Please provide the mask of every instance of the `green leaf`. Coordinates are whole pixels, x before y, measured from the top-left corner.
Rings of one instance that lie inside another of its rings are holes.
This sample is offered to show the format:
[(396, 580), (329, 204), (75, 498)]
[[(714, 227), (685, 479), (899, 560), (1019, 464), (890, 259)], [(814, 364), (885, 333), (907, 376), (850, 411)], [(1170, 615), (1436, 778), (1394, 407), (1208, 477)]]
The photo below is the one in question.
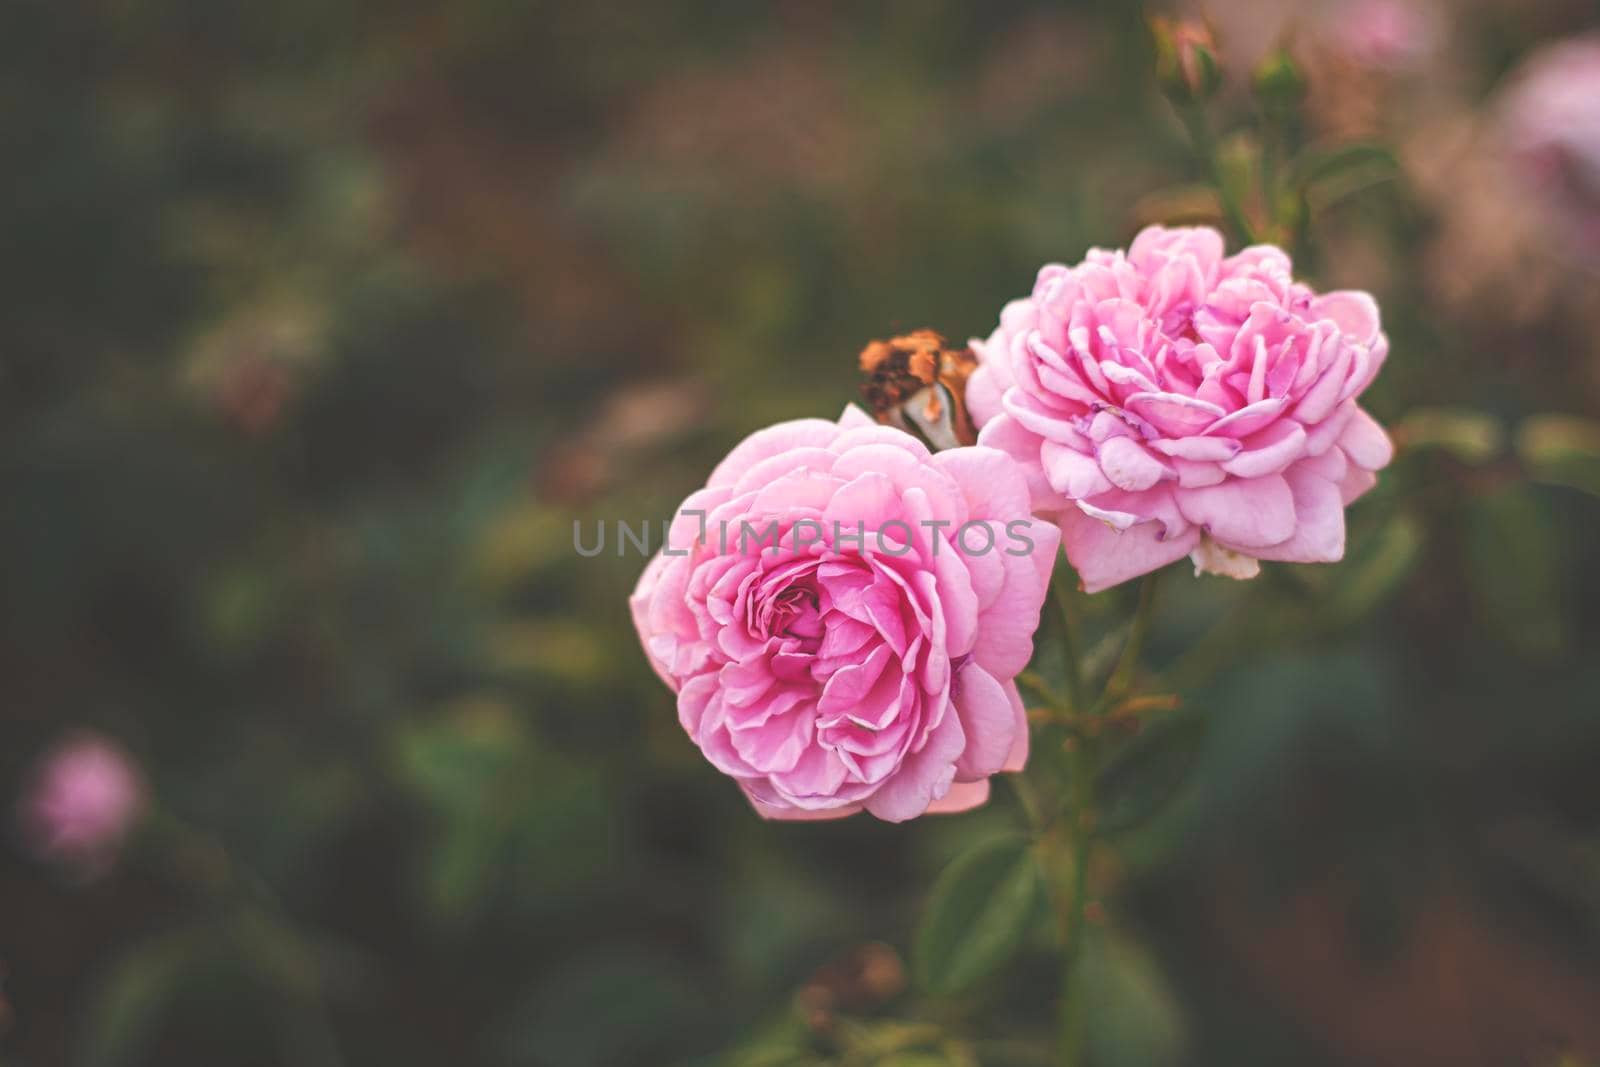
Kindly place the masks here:
[(1464, 409), (1430, 408), (1412, 410), (1395, 426), (1395, 437), (1409, 449), (1433, 448), (1446, 452), (1463, 463), (1480, 465), (1498, 457), (1504, 448), (1504, 435), (1500, 421), (1491, 415)]
[(1303, 189), (1317, 183), (1343, 178), (1354, 172), (1379, 171), (1392, 175), (1399, 172), (1400, 164), (1391, 149), (1381, 143), (1357, 142), (1309, 152), (1296, 162), (1291, 175), (1292, 181)]
[(1183, 1062), (1188, 1037), (1187, 1025), (1175, 994), (1158, 962), (1135, 942), (1102, 925), (1089, 927), (1077, 988), (1086, 999), (1090, 1060), (1104, 1067), (1146, 1067)]
[(1100, 773), (1097, 789), (1101, 802), (1096, 826), (1102, 833), (1117, 833), (1134, 828), (1157, 814), (1180, 791), (1196, 761), (1207, 718), (1203, 715), (1177, 712), (1155, 720), (1111, 759)]
[(1298, 161), (1291, 175), (1291, 182), (1301, 193), (1313, 211), (1322, 211), (1353, 195), (1380, 183), (1397, 178), (1401, 172), (1399, 162), (1388, 147), (1374, 143), (1354, 143), (1308, 154)]
[(598, 1067), (625, 1062), (660, 1063), (666, 1058), (656, 1053), (690, 1035), (702, 1033), (718, 1017), (715, 1006), (700, 989), (691, 970), (674, 955), (630, 945), (590, 946), (574, 957), (559, 961), (541, 981), (517, 997), (513, 1007), (500, 1026), (496, 1062), (511, 1064), (559, 1064), (565, 1067)]
[(103, 1067), (139, 1061), (176, 995), (182, 981), (208, 948), (204, 930), (187, 926), (138, 944), (119, 957), (93, 988), (77, 1058), (82, 1067)]
[(1542, 415), (1527, 418), (1518, 429), (1516, 445), (1517, 452), (1531, 475), (1540, 481), (1574, 488), (1600, 496), (1600, 423), (1576, 417), (1557, 415)]
[(913, 948), (913, 970), (917, 983), (932, 993), (946, 995), (962, 991), (995, 971), (1015, 953), (1042, 897), (1042, 878), (1026, 836), (1018, 834), (991, 839), (957, 858), (937, 879)]
[(1368, 536), (1350, 544), (1349, 555), (1338, 576), (1338, 581), (1326, 590), (1324, 618), (1331, 623), (1344, 624), (1363, 617), (1396, 593), (1422, 557), (1426, 534), (1419, 520), (1402, 512)]

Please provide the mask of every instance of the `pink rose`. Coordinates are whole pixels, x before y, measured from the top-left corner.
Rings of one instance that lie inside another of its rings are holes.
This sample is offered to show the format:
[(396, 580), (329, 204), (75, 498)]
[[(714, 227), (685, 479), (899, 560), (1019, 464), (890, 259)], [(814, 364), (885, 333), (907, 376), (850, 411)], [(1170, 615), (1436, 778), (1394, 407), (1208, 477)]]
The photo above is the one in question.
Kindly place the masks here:
[(837, 423), (813, 418), (780, 424), (751, 435), (731, 452), (674, 518), (665, 548), (648, 564), (629, 603), (651, 664), (677, 695), (680, 723), (713, 765), (736, 780), (762, 816), (783, 819), (832, 818), (864, 811), (897, 822), (929, 812), (966, 810), (987, 799), (989, 775), (1023, 767), (1028, 728), (1014, 678), (1026, 665), (1060, 538), (1053, 525), (1030, 519), (1026, 479), (1011, 458), (990, 448), (961, 448), (932, 454), (913, 436), (872, 422), (852, 406)]
[(23, 803), (22, 820), (33, 848), (40, 856), (61, 861), (86, 876), (96, 876), (110, 866), (125, 838), (146, 807), (143, 782), (128, 756), (115, 744), (96, 735), (84, 734), (65, 742), (42, 759)]
[(1098, 591), (1190, 555), (1200, 569), (1245, 578), (1258, 572), (1256, 561), (1332, 562), (1343, 557), (1345, 506), (1372, 486), (1393, 453), (1387, 435), (1355, 401), (1380, 369), (1389, 349), (1373, 299), (1363, 292), (1318, 293), (1292, 280), (1289, 257), (1273, 246), (1256, 246), (1224, 258), (1222, 237), (1212, 229), (1144, 229), (1127, 253), (1094, 249), (1076, 268), (1050, 264), (1040, 271), (1032, 297), (1006, 306), (995, 334), (974, 346), (982, 365), (969, 381), (967, 401), (984, 444), (1016, 456), (1028, 473), (1035, 511), (1058, 518), (1066, 551), (1088, 592)]

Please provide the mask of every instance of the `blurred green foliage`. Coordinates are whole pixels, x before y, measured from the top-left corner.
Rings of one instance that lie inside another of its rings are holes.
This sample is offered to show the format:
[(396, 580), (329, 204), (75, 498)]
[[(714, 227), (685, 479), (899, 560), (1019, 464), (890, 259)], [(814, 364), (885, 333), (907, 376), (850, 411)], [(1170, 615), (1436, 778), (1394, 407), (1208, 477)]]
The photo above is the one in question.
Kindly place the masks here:
[[(1126, 3), (659, 4), (18, 2), (0, 11), (0, 126), (9, 154), (0, 363), (0, 777), (12, 802), (36, 756), (68, 729), (93, 726), (127, 744), (149, 776), (159, 813), (111, 876), (87, 887), (63, 879), (9, 834), (0, 850), (0, 1052), (7, 1067), (162, 1063), (595, 1065), (1036, 1064), (1054, 1023), (1049, 916), (1015, 928), (957, 908), (947, 929), (989, 938), (975, 949), (935, 932), (921, 949), (972, 991), (931, 1002), (886, 971), (865, 986), (838, 963), (869, 941), (909, 954), (917, 915), (962, 888), (935, 880), (950, 860), (1015, 828), (1019, 813), (1003, 785), (984, 811), (909, 825), (763, 825), (691, 747), (636, 645), (624, 604), (642, 559), (572, 551), (572, 522), (661, 520), (741, 435), (775, 418), (833, 413), (854, 396), (854, 355), (868, 338), (926, 325), (957, 338), (985, 334), (1040, 264), (1125, 240), (1167, 191), (1203, 180), (1153, 85), (1140, 10)], [(1374, 493), (1351, 512), (1349, 559), (1329, 568), (1271, 567), (1253, 584), (1170, 579), (1149, 684), (1184, 701), (1112, 768), (1127, 865), (1089, 951), (1093, 1063), (1266, 1063), (1469, 1062), (1414, 1035), (1466, 1027), (1468, 1048), (1505, 1049), (1530, 1029), (1585, 1044), (1600, 966), (1600, 897), (1594, 893), (1600, 562), (1594, 338), (1557, 314), (1486, 329), (1441, 305), (1424, 252), (1439, 210), (1402, 189), (1387, 152), (1368, 147), (1320, 157), (1306, 257), (1322, 283), (1375, 288), (1394, 346), (1371, 405), (1389, 423), (1417, 408), (1437, 413)], [(1462, 30), (1470, 98), (1538, 38), (1581, 29), (1584, 15), (1554, 2), (1524, 25), (1487, 5)], [(1081, 600), (1090, 662), (1108, 671), (1131, 590)], [(1416, 975), (1441, 958), (1467, 961), (1455, 1000)]]

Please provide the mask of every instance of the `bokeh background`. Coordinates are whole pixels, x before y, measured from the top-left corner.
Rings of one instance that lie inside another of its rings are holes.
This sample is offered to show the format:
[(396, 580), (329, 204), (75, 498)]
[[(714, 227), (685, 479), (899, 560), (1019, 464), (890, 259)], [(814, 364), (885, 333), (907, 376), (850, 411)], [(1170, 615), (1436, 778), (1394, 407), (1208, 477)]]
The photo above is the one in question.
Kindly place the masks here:
[[(1202, 172), (1155, 87), (1140, 5), (1118, 2), (661, 3), (16, 0), (0, 9), (0, 137), (6, 145), (0, 355), (0, 1059), (6, 1067), (127, 1064), (334, 1065), (992, 1064), (1045, 1062), (1053, 993), (1048, 922), (1022, 965), (955, 1004), (907, 991), (901, 961), (927, 888), (951, 855), (1018, 818), (1006, 789), (982, 812), (908, 824), (764, 825), (691, 747), (633, 638), (624, 601), (643, 559), (575, 553), (573, 523), (660, 521), (740, 436), (774, 419), (835, 412), (856, 395), (855, 355), (867, 340), (927, 325), (957, 339), (984, 335), (1037, 269), (1191, 208)], [(1320, 198), (1299, 261), (1318, 285), (1374, 290), (1394, 348), (1369, 404), (1404, 446), (1379, 490), (1353, 509), (1349, 559), (1328, 568), (1271, 567), (1253, 584), (1170, 575), (1152, 650), (1159, 683), (1184, 695), (1183, 738), (1129, 767), (1120, 856), (1095, 949), (1091, 1051), (1095, 1064), (1600, 1063), (1600, 499), (1600, 286), (1600, 147), (1559, 158), (1554, 189), (1517, 171), (1503, 118), (1517, 69), (1554, 42), (1600, 27), (1582, 0), (1292, 5), (1220, 0), (1208, 6), (1230, 81), (1215, 113), (1229, 129), (1249, 122), (1248, 69), (1288, 29), (1312, 83), (1303, 128), (1308, 143), (1387, 143), (1402, 166)], [(124, 839), (85, 849), (40, 831), (38, 798), (54, 754), (85, 743), (128, 767), (138, 818)], [(1129, 599), (1117, 591), (1083, 602), (1091, 631), (1111, 634)], [(910, 1020), (937, 1025), (937, 1041), (902, 1040)]]

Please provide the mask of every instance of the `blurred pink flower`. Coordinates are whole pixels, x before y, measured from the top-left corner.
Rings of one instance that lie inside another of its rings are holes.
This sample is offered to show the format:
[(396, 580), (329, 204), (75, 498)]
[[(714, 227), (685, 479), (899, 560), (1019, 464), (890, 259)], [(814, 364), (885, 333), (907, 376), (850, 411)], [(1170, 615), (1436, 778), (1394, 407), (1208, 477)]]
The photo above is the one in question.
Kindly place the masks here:
[(144, 782), (129, 756), (113, 742), (94, 734), (82, 734), (65, 741), (42, 758), (23, 802), (22, 820), (30, 842), (40, 856), (61, 862), (87, 877), (103, 873), (114, 860), (123, 841), (144, 811), (146, 800)]
[(958, 448), (933, 454), (906, 432), (875, 424), (852, 406), (839, 421), (801, 419), (758, 431), (735, 448), (675, 516), (665, 549), (648, 564), (630, 601), (639, 636), (656, 671), (676, 693), (680, 723), (714, 766), (736, 779), (761, 816), (783, 819), (835, 818), (863, 810), (888, 821), (973, 807), (987, 799), (990, 774), (1021, 769), (1027, 754), (1028, 727), (1014, 678), (1026, 666), (1060, 538), (1053, 525), (1030, 518), (1026, 479), (1011, 458), (990, 448)]
[(1414, 67), (1427, 58), (1437, 45), (1439, 30), (1436, 15), (1431, 6), (1418, 0), (1352, 0), (1331, 6), (1326, 15), (1329, 30), (1336, 43), (1356, 61), (1369, 68), (1397, 71)]
[(1600, 256), (1600, 35), (1566, 40), (1536, 52), (1524, 62), (1502, 91), (1498, 110), (1501, 134), (1516, 173), (1537, 196), (1567, 243), (1585, 256)]
[(1257, 559), (1326, 563), (1343, 557), (1344, 506), (1369, 489), (1393, 452), (1386, 433), (1355, 401), (1381, 368), (1389, 348), (1374, 300), (1360, 291), (1317, 293), (1292, 279), (1289, 257), (1273, 246), (1255, 246), (1224, 259), (1223, 237), (1214, 230), (1149, 228), (1138, 235), (1128, 252), (1093, 249), (1079, 266), (1048, 265), (1041, 270), (1031, 297), (1008, 304), (988, 341), (972, 343), (983, 364), (968, 383), (967, 403), (980, 430), (979, 443), (1008, 452), (1027, 470), (1035, 511), (1058, 518), (1067, 553), (1088, 592), (1098, 591), (1190, 555), (1198, 570), (1249, 578), (1258, 572)]

